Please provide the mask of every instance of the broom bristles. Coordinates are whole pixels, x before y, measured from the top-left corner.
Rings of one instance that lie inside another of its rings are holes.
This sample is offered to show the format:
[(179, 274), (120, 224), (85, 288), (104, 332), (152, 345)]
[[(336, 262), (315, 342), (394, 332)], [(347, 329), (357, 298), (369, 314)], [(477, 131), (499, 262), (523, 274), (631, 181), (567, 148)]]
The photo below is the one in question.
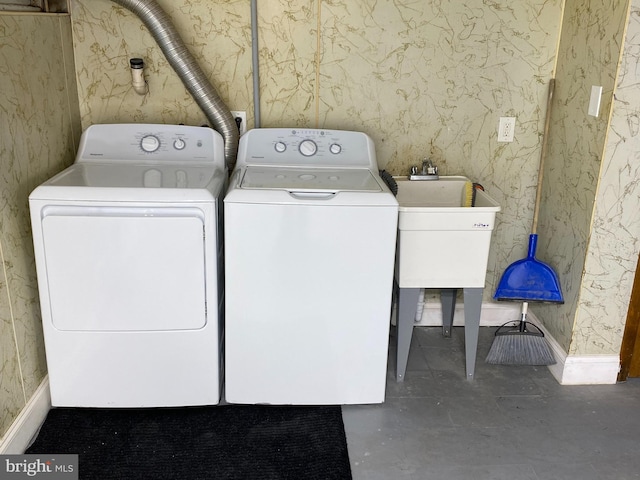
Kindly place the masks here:
[(511, 365), (531, 365), (535, 366), (552, 365), (557, 363), (547, 342), (542, 335), (526, 332), (511, 332), (507, 334), (496, 335), (490, 350), (486, 358), (486, 362), (490, 364)]

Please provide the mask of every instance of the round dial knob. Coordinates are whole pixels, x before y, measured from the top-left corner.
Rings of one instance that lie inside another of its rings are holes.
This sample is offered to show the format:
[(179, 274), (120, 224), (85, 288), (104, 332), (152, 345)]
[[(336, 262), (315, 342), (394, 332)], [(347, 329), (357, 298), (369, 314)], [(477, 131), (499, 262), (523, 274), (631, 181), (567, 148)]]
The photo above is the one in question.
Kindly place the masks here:
[(185, 148), (186, 144), (184, 140), (180, 138), (179, 138), (174, 141), (173, 145), (176, 150), (181, 150)]
[(282, 153), (283, 152), (286, 150), (286, 145), (284, 142), (278, 141), (279, 142), (276, 142), (274, 149), (275, 147), (276, 152)]
[(342, 149), (341, 145), (337, 144), (331, 144), (330, 147), (330, 152), (333, 154), (338, 154), (340, 153)]
[(143, 151), (148, 152), (154, 152), (159, 149), (160, 145), (160, 141), (157, 136), (151, 135), (147, 135), (142, 138), (140, 145)]
[(317, 147), (316, 143), (312, 140), (306, 139), (308, 140), (303, 140), (299, 145), (299, 150), (302, 155), (307, 156), (313, 156), (317, 151)]

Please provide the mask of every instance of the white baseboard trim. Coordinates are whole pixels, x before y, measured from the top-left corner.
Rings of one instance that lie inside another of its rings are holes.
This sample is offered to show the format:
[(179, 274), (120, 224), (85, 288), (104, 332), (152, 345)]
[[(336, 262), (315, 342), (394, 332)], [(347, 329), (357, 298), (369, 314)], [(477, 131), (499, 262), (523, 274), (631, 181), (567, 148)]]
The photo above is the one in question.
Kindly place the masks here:
[(48, 376), (45, 377), (30, 399), (0, 441), (0, 454), (22, 454), (29, 445), (32, 439), (37, 433), (45, 419), (51, 407), (51, 403)]
[(528, 315), (531, 317), (531, 321), (542, 330), (549, 345), (555, 357), (557, 363), (548, 367), (551, 373), (561, 385), (592, 385), (613, 384), (617, 383), (617, 378), (620, 367), (620, 360), (619, 355), (593, 355), (569, 356), (565, 350), (560, 345), (549, 333), (533, 314), (529, 311)]
[(561, 372), (554, 369), (560, 365), (560, 361), (555, 365), (549, 367), (552, 373), (561, 385), (591, 385), (616, 384), (620, 366), (619, 356), (615, 355), (589, 355), (585, 356), (567, 356), (564, 361)]
[[(548, 367), (553, 376), (562, 385), (581, 385), (616, 384), (620, 366), (619, 355), (594, 355), (570, 356), (549, 333), (529, 309), (528, 319), (543, 331), (556, 359), (557, 363)], [(502, 303), (494, 303), (486, 302), (482, 306), (480, 326), (500, 326), (508, 322), (520, 319), (521, 311), (521, 304), (516, 302)], [(442, 317), (441, 306), (438, 301), (430, 301), (425, 304), (421, 320), (415, 323), (415, 326), (442, 326)], [(461, 302), (455, 306), (453, 326), (464, 326), (464, 306)], [(391, 323), (395, 324), (395, 307)]]

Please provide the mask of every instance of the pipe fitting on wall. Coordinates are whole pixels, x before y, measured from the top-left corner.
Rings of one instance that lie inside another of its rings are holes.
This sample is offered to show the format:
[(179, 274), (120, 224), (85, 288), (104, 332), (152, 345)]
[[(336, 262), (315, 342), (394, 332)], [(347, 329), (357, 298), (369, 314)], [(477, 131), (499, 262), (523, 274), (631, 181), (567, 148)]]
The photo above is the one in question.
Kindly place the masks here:
[(160, 7), (155, 0), (111, 0), (115, 3), (129, 10), (140, 18), (158, 44), (166, 59), (183, 83), (211, 124), (224, 138), (225, 162), (230, 173), (233, 169), (236, 161), (239, 138), (239, 131), (230, 110), (224, 103), (193, 56), (189, 51), (167, 15)]
[(130, 66), (132, 78), (132, 84), (134, 91), (140, 95), (145, 95), (147, 92), (147, 86), (144, 77), (144, 63), (143, 59), (139, 58), (131, 58), (129, 62), (130, 62)]

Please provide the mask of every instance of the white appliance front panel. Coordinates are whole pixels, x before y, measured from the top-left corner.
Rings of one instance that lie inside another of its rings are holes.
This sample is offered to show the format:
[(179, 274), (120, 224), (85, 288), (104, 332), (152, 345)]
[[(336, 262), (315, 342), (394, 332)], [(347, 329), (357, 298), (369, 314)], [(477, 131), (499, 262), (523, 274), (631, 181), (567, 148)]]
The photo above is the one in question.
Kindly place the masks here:
[(205, 247), (203, 238), (204, 214), (196, 208), (158, 208), (62, 207), (50, 206), (43, 210), (42, 223), (46, 272), (52, 324), (57, 330), (96, 331), (155, 331), (201, 329), (206, 323)]
[(45, 331), (47, 344), (47, 360), (52, 405), (60, 407), (124, 408), (171, 407), (198, 405), (213, 405), (219, 403), (221, 395), (222, 367), (218, 347), (218, 333), (211, 321), (204, 329), (163, 332), (152, 331), (138, 332), (93, 332), (71, 331), (60, 332), (50, 328)]
[(342, 404), (379, 403), (384, 401), (387, 356), (397, 219), (397, 207), (280, 205), (227, 203), (225, 207), (226, 335), (226, 400), (231, 403), (309, 404)]

